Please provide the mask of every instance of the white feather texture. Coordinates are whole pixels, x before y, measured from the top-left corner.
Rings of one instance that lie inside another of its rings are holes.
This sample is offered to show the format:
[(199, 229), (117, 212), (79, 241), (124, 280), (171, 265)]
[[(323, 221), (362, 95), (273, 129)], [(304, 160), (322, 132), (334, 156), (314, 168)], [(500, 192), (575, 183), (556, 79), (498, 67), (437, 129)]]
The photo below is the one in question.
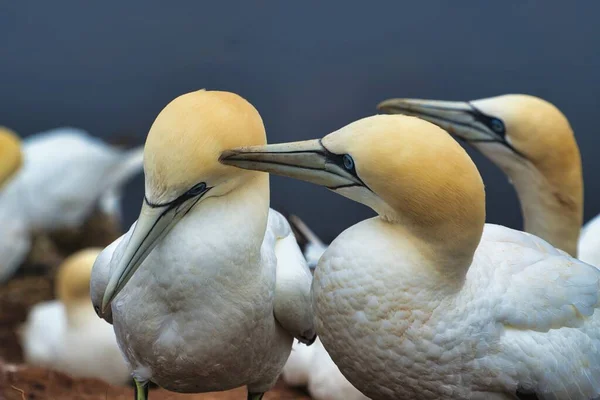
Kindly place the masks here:
[[(587, 399), (600, 395), (600, 315), (597, 311), (600, 271), (569, 256), (533, 235), (499, 226), (487, 224), (462, 288), (456, 291), (437, 285), (427, 273), (426, 265), (413, 262), (418, 255), (399, 248), (399, 244), (382, 233), (379, 219), (371, 219), (349, 228), (336, 239), (322, 258), (313, 285), (318, 315), (328, 315), (327, 319), (318, 319), (318, 329), (330, 354), (341, 363), (350, 381), (362, 382), (371, 393), (378, 393), (378, 398), (465, 399), (484, 393), (513, 393), (518, 389), (533, 391), (542, 399)], [(343, 283), (343, 297), (331, 289)], [(381, 373), (391, 368), (398, 373), (394, 374)], [(369, 268), (359, 268), (368, 261)]]
[[(256, 220), (261, 218), (254, 208), (255, 204), (242, 198), (223, 202), (216, 198), (204, 201), (182, 219), (152, 252), (113, 303), (110, 316), (121, 347), (132, 366), (135, 378), (143, 381), (151, 379), (163, 387), (180, 392), (212, 391), (249, 385), (249, 390), (258, 391), (266, 390), (274, 384), (289, 354), (293, 336), (315, 335), (310, 296), (311, 275), (285, 218), (274, 210), (269, 210), (267, 228), (259, 253), (248, 244), (255, 242)], [(111, 271), (120, 259), (135, 226), (101, 253), (92, 273), (91, 296), (94, 303), (100, 303)], [(244, 217), (243, 225), (237, 220)]]
[(30, 236), (33, 231), (50, 231), (55, 229), (76, 227), (83, 223), (95, 207), (99, 206), (110, 215), (120, 218), (120, 208), (118, 202), (122, 185), (135, 174), (142, 172), (143, 148), (124, 151), (112, 147), (88, 135), (85, 131), (73, 128), (59, 128), (26, 138), (23, 142), (23, 166), (0, 193), (0, 282), (9, 278), (23, 261), (30, 247)]

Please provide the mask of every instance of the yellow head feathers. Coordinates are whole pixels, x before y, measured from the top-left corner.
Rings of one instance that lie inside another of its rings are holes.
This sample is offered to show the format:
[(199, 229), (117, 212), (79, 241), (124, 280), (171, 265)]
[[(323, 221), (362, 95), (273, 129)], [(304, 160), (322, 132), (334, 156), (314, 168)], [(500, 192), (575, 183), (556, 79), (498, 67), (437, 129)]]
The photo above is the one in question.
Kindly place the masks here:
[(159, 114), (151, 128), (145, 145), (144, 168), (146, 175), (146, 193), (150, 201), (157, 202), (169, 201), (189, 189), (198, 182), (203, 181), (212, 186), (240, 173), (237, 169), (219, 163), (218, 158), (223, 150), (233, 147), (266, 144), (266, 135), (262, 120), (257, 110), (248, 102), (236, 94), (227, 92), (199, 90), (179, 96), (168, 104)]
[(90, 294), (90, 278), (93, 265), (97, 257), (100, 253), (102, 249), (98, 248), (90, 248), (77, 252), (65, 259), (59, 268), (56, 278), (55, 287), (56, 297), (65, 304), (68, 304), (79, 301), (88, 301), (91, 305)]
[(571, 182), (576, 186), (582, 186), (580, 153), (574, 137), (573, 131), (567, 119), (560, 110), (550, 103), (534, 96), (518, 94), (504, 95), (470, 102), (483, 112), (501, 119), (505, 124), (507, 141), (537, 167), (548, 180), (562, 183)]
[(402, 223), (426, 229), (435, 226), (434, 233), (442, 238), (447, 234), (446, 228), (463, 232), (470, 225), (474, 229), (467, 229), (476, 236), (481, 236), (485, 218), (485, 197), (483, 183), (477, 169), (468, 155), (446, 132), (437, 126), (417, 118), (399, 115), (377, 115), (354, 122), (322, 139), (322, 143), (328, 150), (338, 154), (349, 154), (354, 160), (357, 173), (367, 186), (396, 211)]
[(466, 102), (417, 99), (388, 99), (379, 104), (378, 109), (387, 112), (414, 115), (439, 125), (454, 135), (464, 139), (479, 150), (503, 170), (509, 177), (517, 190), (523, 211), (525, 230), (541, 237), (571, 254), (576, 254), (577, 242), (583, 218), (583, 187), (580, 154), (568, 119), (554, 105), (537, 97), (520, 94), (510, 94)]
[(0, 187), (19, 169), (22, 163), (22, 156), (19, 137), (12, 131), (4, 127), (0, 127)]

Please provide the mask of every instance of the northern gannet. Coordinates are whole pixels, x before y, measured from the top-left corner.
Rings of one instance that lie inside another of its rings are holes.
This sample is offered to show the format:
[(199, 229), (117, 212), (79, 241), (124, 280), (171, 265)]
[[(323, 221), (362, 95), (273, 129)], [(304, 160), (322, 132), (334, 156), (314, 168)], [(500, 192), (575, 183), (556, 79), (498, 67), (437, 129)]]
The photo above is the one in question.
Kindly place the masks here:
[(22, 163), (21, 142), (18, 136), (12, 131), (4, 127), (0, 127), (0, 191), (5, 184), (17, 171), (21, 167)]
[(583, 186), (581, 158), (573, 131), (567, 119), (559, 109), (545, 100), (530, 95), (514, 94), (464, 102), (411, 99), (389, 99), (379, 104), (378, 108), (388, 113), (399, 113), (416, 116), (434, 123), (473, 146), (501, 168), (515, 187), (521, 206), (524, 222), (524, 230), (546, 240), (553, 245), (590, 264), (600, 266), (600, 219), (591, 222), (581, 231), (583, 216)]
[(90, 136), (84, 131), (73, 128), (60, 128), (31, 136), (23, 140), (23, 165), (10, 182), (5, 185), (0, 193), (0, 282), (8, 280), (24, 260), (31, 246), (32, 235), (37, 232), (46, 232), (64, 228), (73, 228), (83, 224), (86, 218), (97, 207), (101, 207), (107, 215), (115, 215), (119, 218), (119, 201), (122, 185), (134, 175), (142, 171), (143, 148), (126, 151), (114, 148)]
[(26, 363), (60, 371), (75, 377), (84, 377), (97, 378), (116, 385), (124, 384), (130, 380), (130, 372), (118, 347), (115, 335), (111, 325), (98, 318), (94, 311), (90, 298), (90, 276), (94, 262), (102, 250), (98, 248), (90, 248), (78, 252), (68, 257), (58, 269), (55, 284), (56, 300), (37, 304), (31, 310), (26, 321), (21, 330), (21, 342)]
[(180, 96), (167, 105), (156, 118), (147, 137), (144, 154), (145, 194), (139, 218), (117, 247), (108, 267), (93, 269), (91, 298), (100, 316), (112, 319), (119, 344), (131, 366), (140, 397), (145, 398), (145, 384), (150, 380), (171, 391), (194, 393), (225, 390), (246, 385), (249, 399), (258, 399), (274, 385), (290, 353), (293, 337), (310, 345), (316, 338), (310, 295), (311, 274), (285, 218), (269, 208), (269, 174), (241, 170), (220, 164), (218, 159), (221, 152), (231, 147), (266, 143), (266, 136), (261, 117), (252, 105), (234, 93), (201, 90)]
[(600, 271), (558, 250), (536, 236), (485, 222), (485, 197), (482, 179), (468, 154), (442, 129), (422, 119), (399, 115), (379, 115), (358, 120), (318, 140), (232, 149), (221, 156), (222, 163), (288, 176), (321, 185), (372, 208), (380, 215), (352, 226), (334, 240), (320, 260), (314, 275), (312, 290), (318, 336), (338, 367), (354, 386), (372, 399), (510, 399), (517, 391), (532, 392), (545, 399), (584, 399), (600, 395), (600, 312), (595, 312), (599, 305)]
[[(306, 346), (300, 343), (295, 339), (290, 356), (283, 369), (282, 378), (289, 386), (305, 387), (314, 400), (365, 400), (369, 399), (359, 391), (344, 377), (323, 346), (318, 337), (312, 346)], [(323, 242), (300, 218), (294, 215), (289, 215), (288, 220), (299, 242), (304, 242), (303, 254), (311, 270), (315, 269), (322, 254), (328, 249)]]

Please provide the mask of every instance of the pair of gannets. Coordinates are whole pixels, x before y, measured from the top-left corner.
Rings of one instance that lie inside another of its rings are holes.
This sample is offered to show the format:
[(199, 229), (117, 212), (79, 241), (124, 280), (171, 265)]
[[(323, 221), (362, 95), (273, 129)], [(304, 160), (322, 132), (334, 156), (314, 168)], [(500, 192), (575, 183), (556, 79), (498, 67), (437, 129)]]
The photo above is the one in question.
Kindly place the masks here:
[(475, 165), (465, 151), (442, 129), (422, 119), (399, 115), (379, 115), (359, 120), (318, 140), (241, 148), (226, 152), (220, 160), (226, 164), (283, 175), (322, 185), (340, 194), (371, 207), (380, 215), (352, 226), (334, 240), (319, 261), (311, 288), (319, 338), (341, 371), (355, 387), (372, 399), (513, 399), (518, 391), (532, 393), (543, 399), (585, 399), (600, 396), (600, 314), (595, 311), (599, 306), (600, 271), (566, 254), (533, 235), (486, 223), (484, 185)]
[(90, 300), (90, 277), (93, 264), (102, 249), (89, 248), (78, 252), (68, 257), (59, 268), (56, 278), (55, 289), (57, 300), (37, 304), (31, 310), (21, 332), (21, 339), (25, 363), (61, 371), (75, 377), (99, 378), (113, 384), (124, 384), (130, 380), (130, 372), (119, 350), (113, 329), (110, 325), (96, 316)]
[(201, 90), (180, 96), (167, 105), (154, 121), (147, 138), (144, 151), (145, 195), (139, 218), (118, 244), (110, 245), (96, 263), (92, 273), (91, 298), (99, 315), (112, 322), (120, 346), (133, 371), (138, 399), (147, 397), (147, 382), (151, 380), (166, 389), (178, 392), (208, 392), (248, 386), (248, 399), (260, 399), (275, 383), (290, 353), (293, 337), (310, 345), (316, 338), (310, 294), (311, 274), (285, 218), (269, 208), (269, 182), (267, 174), (243, 170), (220, 164), (218, 160), (222, 152), (232, 147), (266, 144), (265, 128), (255, 107), (233, 93)]
[(7, 184), (0, 190), (0, 282), (7, 280), (24, 260), (31, 247), (31, 237), (34, 232), (46, 232), (64, 228), (74, 228), (80, 226), (96, 207), (101, 207), (106, 214), (119, 218), (120, 209), (119, 204), (122, 185), (134, 175), (142, 171), (143, 148), (124, 151), (114, 148), (78, 129), (70, 128), (60, 128), (31, 136), (23, 141), (23, 166)]
[(581, 230), (583, 218), (583, 185), (580, 153), (571, 127), (567, 119), (558, 108), (543, 99), (526, 95), (506, 95), (467, 102), (459, 102), (413, 99), (390, 99), (381, 103), (378, 109), (390, 113), (399, 113), (417, 116), (441, 127), (472, 145), (500, 167), (514, 185), (521, 204), (524, 221), (524, 230), (546, 240), (551, 244), (592, 265), (600, 266), (600, 216), (592, 220)]

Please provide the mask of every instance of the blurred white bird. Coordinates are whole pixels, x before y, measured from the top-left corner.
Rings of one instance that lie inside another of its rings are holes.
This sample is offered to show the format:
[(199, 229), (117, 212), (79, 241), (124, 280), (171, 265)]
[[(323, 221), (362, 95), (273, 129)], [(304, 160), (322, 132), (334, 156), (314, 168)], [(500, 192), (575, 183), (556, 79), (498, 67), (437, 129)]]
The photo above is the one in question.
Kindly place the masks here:
[(359, 120), (318, 140), (239, 148), (226, 152), (221, 159), (225, 164), (287, 176), (319, 184), (372, 208), (380, 215), (352, 226), (334, 240), (319, 261), (311, 287), (319, 337), (337, 366), (354, 386), (372, 399), (512, 399), (520, 392), (536, 394), (540, 399), (588, 399), (600, 396), (600, 271), (530, 234), (485, 223), (485, 197), (483, 181), (468, 154), (442, 129), (421, 119), (399, 115), (379, 115)]
[(33, 232), (45, 232), (63, 228), (74, 228), (83, 223), (96, 207), (101, 207), (106, 214), (120, 217), (119, 200), (123, 184), (134, 175), (142, 171), (143, 163), (143, 147), (125, 151), (112, 147), (80, 130), (73, 128), (60, 128), (31, 136), (23, 141), (23, 166), (0, 193), (0, 283), (9, 278), (23, 261), (31, 247), (31, 236)]
[(326, 251), (327, 247), (315, 233), (298, 217), (294, 215), (289, 215), (288, 220), (301, 248), (308, 265), (311, 270), (315, 269), (322, 254)]
[(305, 387), (313, 400), (368, 400), (368, 398), (357, 389), (344, 377), (323, 346), (318, 336), (313, 345), (307, 346), (295, 340), (290, 356), (287, 361), (282, 373), (282, 377), (285, 383), (294, 387)]
[(116, 249), (109, 266), (95, 266), (92, 275), (92, 300), (100, 315), (112, 321), (119, 343), (132, 367), (138, 399), (145, 399), (149, 380), (171, 391), (193, 393), (226, 390), (247, 385), (249, 399), (260, 399), (275, 383), (290, 353), (293, 337), (309, 344), (315, 340), (314, 317), (310, 301), (311, 274), (285, 218), (269, 208), (269, 183), (267, 174), (244, 171), (218, 163), (220, 152), (232, 146), (266, 143), (266, 136), (261, 117), (251, 104), (234, 93), (201, 90), (180, 96), (167, 105), (156, 118), (147, 137), (144, 164), (146, 191), (139, 218)]
[(464, 102), (412, 99), (390, 99), (378, 104), (381, 111), (417, 116), (438, 125), (473, 146), (500, 167), (514, 185), (521, 204), (524, 222), (524, 230), (546, 240), (553, 245), (590, 264), (600, 267), (600, 216), (587, 223), (582, 231), (583, 211), (583, 187), (581, 159), (579, 149), (569, 122), (559, 109), (545, 100), (530, 95), (514, 94)]
[[(323, 346), (318, 337), (312, 346), (307, 346), (295, 340), (293, 345), (291, 354), (283, 369), (282, 378), (289, 386), (306, 387), (311, 397), (316, 400), (363, 400), (368, 398), (350, 384), (341, 373)], [(326, 251), (327, 247), (317, 235), (298, 217), (294, 215), (289, 215), (288, 220), (303, 251), (306, 260), (311, 269), (315, 269), (322, 254)]]
[[(124, 384), (131, 380), (130, 371), (120, 351), (111, 325), (97, 317), (90, 299), (90, 277), (93, 264), (102, 249), (89, 248), (78, 252), (67, 258), (60, 267), (56, 279), (56, 289), (57, 300), (37, 304), (31, 310), (25, 323), (21, 329), (21, 342), (26, 363), (60, 371), (75, 377), (99, 378), (112, 384)], [(115, 246), (111, 246), (102, 254), (104, 259), (100, 259), (96, 262), (108, 264)]]

